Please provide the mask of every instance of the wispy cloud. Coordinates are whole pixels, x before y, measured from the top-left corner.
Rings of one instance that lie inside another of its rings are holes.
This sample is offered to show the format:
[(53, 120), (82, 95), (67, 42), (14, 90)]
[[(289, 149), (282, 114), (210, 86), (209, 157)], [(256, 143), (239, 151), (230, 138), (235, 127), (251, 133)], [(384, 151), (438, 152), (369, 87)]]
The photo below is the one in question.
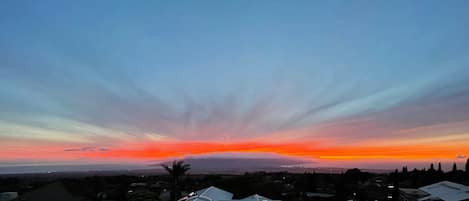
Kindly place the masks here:
[[(83, 9), (89, 6), (78, 6), (74, 9), (62, 4), (43, 6), (30, 2), (28, 16), (11, 12), (26, 6), (10, 3), (2, 10), (0, 26), (8, 29), (0, 34), (0, 145), (5, 148), (3, 157), (23, 151), (25, 157), (32, 146), (43, 153), (43, 157), (53, 156), (59, 158), (76, 157), (90, 153), (109, 153), (131, 147), (139, 154), (146, 155), (137, 147), (148, 144), (156, 146), (169, 142), (179, 142), (178, 146), (192, 145), (196, 142), (208, 142), (217, 144), (214, 149), (206, 149), (204, 153), (222, 151), (236, 151), (250, 146), (245, 145), (227, 149), (219, 148), (218, 144), (256, 141), (266, 143), (319, 142), (338, 149), (349, 146), (364, 146), (371, 142), (382, 144), (388, 142), (394, 145), (421, 144), (434, 140), (434, 144), (445, 145), (467, 141), (469, 114), (469, 54), (466, 6), (445, 5), (435, 2), (427, 5), (438, 9), (412, 8), (413, 12), (394, 10), (391, 15), (386, 5), (376, 4), (376, 8), (359, 7), (371, 12), (341, 12), (333, 16), (326, 12), (330, 6), (312, 2), (275, 7), (266, 10), (264, 5), (253, 3), (248, 10), (225, 12), (225, 6), (194, 4), (186, 7), (170, 4), (140, 4), (133, 9), (116, 4), (95, 4), (93, 13)], [(220, 6), (221, 15), (206, 10), (212, 6)], [(466, 153), (448, 148), (447, 156)], [(295, 15), (275, 15), (295, 9)], [(185, 153), (170, 149), (171, 156)], [(120, 12), (109, 12), (109, 5)], [(314, 13), (301, 7), (318, 9)], [(251, 150), (263, 150), (263, 144)], [(184, 151), (197, 154), (197, 149)], [(268, 151), (274, 151), (280, 147), (271, 147)], [(179, 12), (188, 14), (180, 17)]]
[(94, 152), (96, 151), (105, 152), (110, 150), (107, 148), (91, 147), (82, 147), (80, 148), (74, 148), (64, 149), (65, 152)]

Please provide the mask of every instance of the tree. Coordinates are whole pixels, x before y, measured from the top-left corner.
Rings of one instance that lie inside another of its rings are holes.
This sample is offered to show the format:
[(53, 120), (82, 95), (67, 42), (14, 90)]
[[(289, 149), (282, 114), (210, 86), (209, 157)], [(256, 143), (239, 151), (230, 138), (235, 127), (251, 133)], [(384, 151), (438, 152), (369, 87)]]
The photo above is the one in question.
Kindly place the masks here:
[(429, 171), (433, 171), (431, 172), (435, 171), (434, 166), (434, 165), (435, 164), (431, 163)]
[(361, 170), (357, 168), (352, 168), (354, 169), (349, 169), (345, 172), (344, 177), (348, 183), (349, 182), (356, 184), (360, 181), (365, 178), (365, 176), (361, 171)]
[(438, 171), (437, 169), (438, 173), (442, 173), (442, 169), (440, 161), (438, 164)]
[(405, 176), (406, 174), (407, 176), (408, 170), (407, 166), (403, 166), (402, 171), (402, 172)]
[(189, 169), (190, 171), (190, 164), (185, 164), (184, 161), (180, 161), (174, 160), (176, 161), (173, 161), (171, 166), (170, 166), (163, 164), (162, 167), (171, 175), (172, 179), (172, 190), (170, 196), (170, 201), (176, 201), (176, 197), (180, 197), (181, 196), (179, 190), (179, 178), (184, 175)]
[(453, 165), (452, 172), (455, 172), (453, 173), (457, 172), (457, 166), (455, 162)]
[(465, 169), (466, 174), (469, 174), (469, 159), (467, 159)]

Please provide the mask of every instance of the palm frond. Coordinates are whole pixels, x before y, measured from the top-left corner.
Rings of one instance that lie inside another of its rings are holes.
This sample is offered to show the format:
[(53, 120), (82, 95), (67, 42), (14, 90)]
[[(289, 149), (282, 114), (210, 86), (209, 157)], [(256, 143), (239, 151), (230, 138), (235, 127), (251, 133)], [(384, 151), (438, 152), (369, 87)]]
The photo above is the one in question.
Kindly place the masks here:
[(165, 164), (160, 165), (170, 174), (173, 175), (173, 168)]

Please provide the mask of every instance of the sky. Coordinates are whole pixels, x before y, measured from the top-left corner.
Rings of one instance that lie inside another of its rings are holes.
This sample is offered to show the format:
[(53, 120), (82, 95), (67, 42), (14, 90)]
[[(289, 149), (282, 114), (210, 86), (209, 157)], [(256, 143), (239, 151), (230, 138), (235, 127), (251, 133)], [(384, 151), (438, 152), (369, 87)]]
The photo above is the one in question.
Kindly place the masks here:
[(271, 155), (300, 158), (324, 165), (363, 164), (426, 162), (464, 162), (469, 154), (469, 30), (469, 1), (191, 1), (18, 1), (0, 1), (0, 164), (9, 166), (20, 165), (120, 163), (138, 163), (191, 156), (229, 155), (239, 157)]

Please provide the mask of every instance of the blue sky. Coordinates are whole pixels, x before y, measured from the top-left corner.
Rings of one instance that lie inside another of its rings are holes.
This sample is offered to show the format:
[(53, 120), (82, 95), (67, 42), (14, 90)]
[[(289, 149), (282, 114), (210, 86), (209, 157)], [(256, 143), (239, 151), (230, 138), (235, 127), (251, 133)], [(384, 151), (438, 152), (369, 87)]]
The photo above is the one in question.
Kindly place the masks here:
[[(208, 141), (225, 142), (241, 140), (257, 140), (264, 137), (273, 141), (314, 139), (326, 136), (337, 140), (333, 145), (338, 146), (370, 140), (405, 140), (399, 133), (403, 130), (439, 127), (433, 134), (418, 131), (412, 135), (421, 140), (445, 137), (455, 135), (469, 142), (468, 129), (464, 122), (468, 121), (469, 85), (469, 15), (467, 1), (256, 1), (185, 1), (175, 2), (153, 1), (128, 2), (120, 1), (81, 1), (73, 2), (51, 1), (1, 1), (0, 7), (0, 139), (4, 139), (3, 145), (13, 153), (25, 151), (24, 145), (12, 144), (10, 140), (22, 139), (25, 144), (59, 144), (66, 148), (97, 146), (111, 149), (121, 143), (140, 143), (149, 137), (154, 140)], [(373, 127), (353, 126), (354, 132), (335, 132), (334, 127), (348, 128), (350, 119)]]

